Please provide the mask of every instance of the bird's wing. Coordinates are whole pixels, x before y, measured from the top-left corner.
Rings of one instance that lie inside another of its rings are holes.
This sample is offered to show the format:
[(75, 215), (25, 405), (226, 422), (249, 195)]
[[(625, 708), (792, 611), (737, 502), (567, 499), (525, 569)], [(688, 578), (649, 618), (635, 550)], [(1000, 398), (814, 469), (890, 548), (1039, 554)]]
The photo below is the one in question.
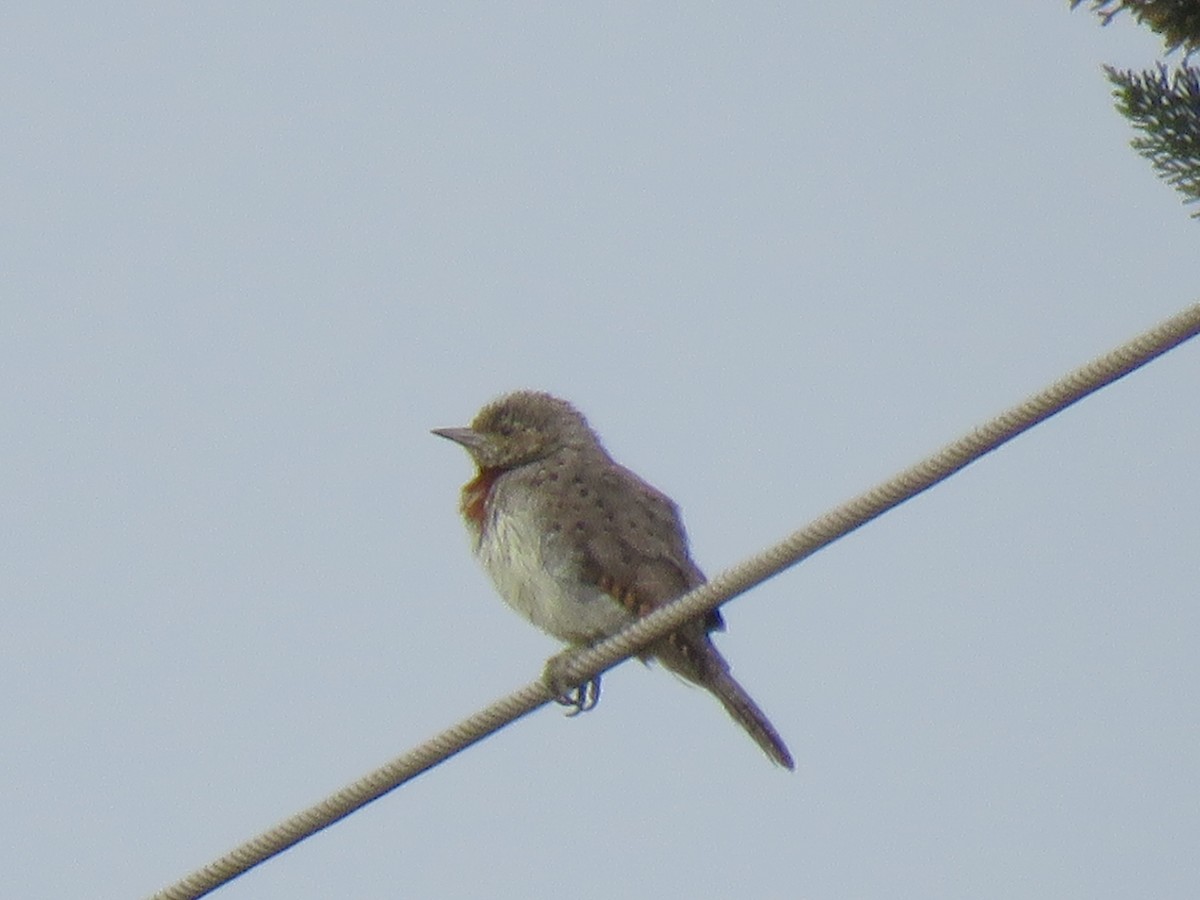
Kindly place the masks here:
[[(598, 473), (577, 473), (566, 496), (577, 515), (566, 516), (574, 528), (582, 524), (580, 565), (584, 577), (601, 588), (637, 616), (643, 616), (706, 581), (689, 554), (686, 533), (674, 502), (626, 468), (611, 463)], [(722, 628), (720, 614), (714, 613), (704, 621), (707, 630)]]

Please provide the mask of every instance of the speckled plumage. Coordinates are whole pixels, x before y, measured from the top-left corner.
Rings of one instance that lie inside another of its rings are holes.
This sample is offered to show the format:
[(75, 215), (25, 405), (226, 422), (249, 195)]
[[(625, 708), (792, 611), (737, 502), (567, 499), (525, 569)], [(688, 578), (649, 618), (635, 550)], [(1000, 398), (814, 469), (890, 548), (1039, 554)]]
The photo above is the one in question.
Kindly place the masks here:
[[(435, 433), (464, 445), (480, 467), (477, 476), (463, 488), (461, 507), (476, 554), (504, 600), (538, 627), (571, 644), (588, 644), (615, 633), (640, 616), (676, 598), (706, 580), (689, 555), (686, 534), (674, 502), (612, 459), (581, 414), (565, 401), (543, 393), (517, 391), (484, 407), (468, 428), (438, 429)], [(647, 652), (677, 674), (710, 690), (774, 761), (791, 769), (794, 764), (783, 742), (759, 708), (729, 673), (729, 666), (712, 643), (708, 633), (724, 626), (716, 611), (651, 646)]]

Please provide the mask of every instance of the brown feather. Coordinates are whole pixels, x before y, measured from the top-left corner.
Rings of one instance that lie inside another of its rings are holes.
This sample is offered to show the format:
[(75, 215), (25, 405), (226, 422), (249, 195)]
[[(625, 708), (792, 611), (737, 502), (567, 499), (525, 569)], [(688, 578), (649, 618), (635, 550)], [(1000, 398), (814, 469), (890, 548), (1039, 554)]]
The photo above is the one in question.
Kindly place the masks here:
[(464, 517), (479, 529), (483, 529), (486, 517), (486, 505), (488, 497), (495, 482), (504, 471), (494, 468), (480, 469), (475, 478), (463, 486), (461, 494), (461, 511)]

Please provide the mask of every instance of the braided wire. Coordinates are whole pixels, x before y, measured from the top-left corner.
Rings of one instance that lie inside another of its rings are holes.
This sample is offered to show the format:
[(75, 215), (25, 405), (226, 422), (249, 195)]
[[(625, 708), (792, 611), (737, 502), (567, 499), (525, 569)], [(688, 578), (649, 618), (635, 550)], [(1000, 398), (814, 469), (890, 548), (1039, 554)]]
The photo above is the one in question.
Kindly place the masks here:
[[(625, 660), (645, 645), (770, 578), (905, 501), (926, 490), (1025, 431), (1095, 391), (1119, 379), (1200, 332), (1200, 302), (1071, 373), (903, 471), (823, 515), (775, 545), (727, 571), (605, 641), (574, 654), (556, 669), (556, 674), (582, 683)], [(553, 699), (541, 679), (493, 703), (307, 809), (296, 814), (153, 895), (150, 900), (195, 900), (369, 803)]]

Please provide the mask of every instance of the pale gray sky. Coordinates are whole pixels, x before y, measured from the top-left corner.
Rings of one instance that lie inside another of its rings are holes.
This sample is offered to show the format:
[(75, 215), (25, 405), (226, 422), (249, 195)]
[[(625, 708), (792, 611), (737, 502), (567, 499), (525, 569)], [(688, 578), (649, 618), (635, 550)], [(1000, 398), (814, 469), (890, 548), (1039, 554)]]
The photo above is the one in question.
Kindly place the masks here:
[[(0, 65), (6, 89), (0, 159), (0, 365), (5, 427), (0, 435), (2, 736), (0, 894), (23, 898), (134, 898), (151, 892), (533, 677), (558, 646), (504, 607), (470, 557), (455, 508), (466, 455), (427, 432), (466, 421), (487, 399), (518, 386), (554, 390), (580, 405), (616, 456), (681, 503), (699, 563), (715, 573), (1197, 297), (1200, 226), (1131, 150), (1099, 65), (1151, 66), (1158, 44), (1126, 20), (1107, 30), (1062, 3), (1016, 3), (645, 5), (15, 4), (2, 15)], [(728, 607), (721, 648), (792, 746), (797, 773), (776, 770), (705, 694), (634, 663), (609, 674), (599, 710), (573, 720), (546, 709), (221, 890), (221, 899), (421, 897), (1188, 898), (1200, 895), (1200, 610), (1197, 587), (1200, 346), (1187, 345)]]

